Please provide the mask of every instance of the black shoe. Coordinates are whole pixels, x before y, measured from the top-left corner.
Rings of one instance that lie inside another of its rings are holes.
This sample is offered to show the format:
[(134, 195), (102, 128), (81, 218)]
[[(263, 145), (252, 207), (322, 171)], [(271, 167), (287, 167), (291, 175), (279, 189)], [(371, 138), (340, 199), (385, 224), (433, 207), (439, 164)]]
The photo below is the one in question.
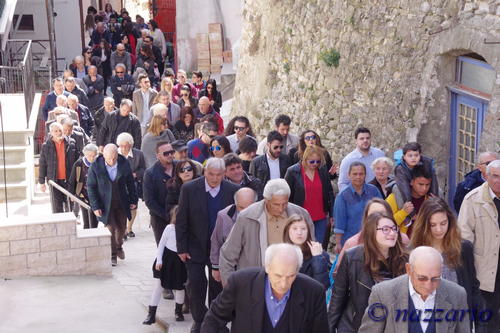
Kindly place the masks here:
[(155, 323), (155, 318), (156, 314), (157, 306), (149, 306), (148, 316), (146, 318), (143, 322), (144, 325), (150, 325), (154, 323)]
[(131, 231), (126, 235), (131, 238), (135, 237), (135, 233), (132, 231)]
[(195, 321), (191, 327), (190, 332), (191, 333), (200, 333), (201, 327), (201, 323), (196, 322)]
[(117, 257), (122, 260), (126, 259), (125, 258), (125, 255), (123, 249), (119, 249), (118, 251), (117, 249)]
[(128, 240), (127, 239), (127, 234), (126, 232), (123, 238), (124, 241)]
[(175, 308), (175, 320), (178, 321), (184, 321), (184, 317), (182, 311), (182, 309), (183, 305), (181, 304), (176, 303)]
[(117, 259), (114, 255), (111, 259), (111, 262), (112, 266), (117, 266)]
[(171, 289), (164, 289), (164, 291), (163, 295), (164, 299), (166, 299), (170, 300), (174, 299), (174, 295)]

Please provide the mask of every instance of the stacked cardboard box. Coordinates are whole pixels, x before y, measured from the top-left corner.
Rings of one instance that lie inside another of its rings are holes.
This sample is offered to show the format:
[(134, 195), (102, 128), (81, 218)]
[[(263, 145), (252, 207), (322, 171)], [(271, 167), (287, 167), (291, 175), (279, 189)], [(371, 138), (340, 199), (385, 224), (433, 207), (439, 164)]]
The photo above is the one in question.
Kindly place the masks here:
[(205, 72), (210, 72), (210, 56), (209, 39), (209, 35), (206, 33), (198, 33), (197, 36), (198, 59), (198, 71)]
[(232, 63), (232, 51), (230, 50), (228, 51), (223, 51), (223, 59), (224, 63)]
[(210, 59), (210, 73), (220, 73), (223, 62), (223, 46), (222, 25), (218, 23), (209, 24), (209, 37)]

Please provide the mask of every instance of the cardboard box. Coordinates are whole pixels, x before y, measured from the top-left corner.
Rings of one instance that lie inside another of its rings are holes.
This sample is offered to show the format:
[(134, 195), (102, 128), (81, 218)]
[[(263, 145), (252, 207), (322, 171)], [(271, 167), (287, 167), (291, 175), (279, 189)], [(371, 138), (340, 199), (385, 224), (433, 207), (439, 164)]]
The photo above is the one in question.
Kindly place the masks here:
[(202, 66), (205, 67), (209, 67), (210, 65), (210, 59), (198, 59), (198, 67)]
[(222, 34), (222, 24), (218, 23), (211, 23), (207, 25), (209, 26), (208, 27), (209, 33), (217, 33)]
[(207, 43), (208, 45), (209, 37), (208, 39), (208, 34), (206, 33), (197, 33), (197, 43), (199, 44), (203, 43)]
[(211, 57), (210, 61), (211, 65), (222, 65), (223, 63), (223, 58), (221, 57)]
[(224, 51), (223, 54), (223, 59), (224, 63), (232, 63), (232, 51)]
[(223, 66), (219, 65), (211, 65), (210, 68), (210, 72), (213, 73), (220, 73), (221, 71), (221, 67)]
[(215, 52), (218, 52), (219, 55), (220, 53), (222, 57), (223, 46), (221, 40), (220, 42), (214, 43), (210, 43), (210, 50), (211, 54)]
[(198, 50), (198, 59), (210, 59), (210, 51), (208, 50)]
[(210, 42), (215, 41), (222, 41), (222, 34), (218, 33), (210, 33), (209, 36), (209, 40)]
[(217, 49), (211, 49), (210, 52), (210, 57), (221, 57), (222, 59), (223, 55), (223, 51), (221, 49), (215, 48)]
[(198, 51), (209, 51), (210, 47), (209, 48), (209, 43), (197, 43), (197, 47)]
[(209, 73), (210, 71), (210, 66), (205, 66), (207, 67), (202, 66), (198, 66), (198, 71), (204, 73)]

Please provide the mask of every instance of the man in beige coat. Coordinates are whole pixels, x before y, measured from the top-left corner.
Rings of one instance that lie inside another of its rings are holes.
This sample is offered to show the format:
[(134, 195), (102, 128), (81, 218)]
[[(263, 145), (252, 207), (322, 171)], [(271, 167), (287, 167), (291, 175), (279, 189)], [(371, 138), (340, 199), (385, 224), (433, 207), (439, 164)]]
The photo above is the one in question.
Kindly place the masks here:
[(494, 160), (487, 165), (486, 172), (486, 182), (473, 190), (466, 195), (462, 204), (458, 218), (458, 223), (463, 238), (473, 243), (474, 249), (474, 260), (478, 279), (480, 283), (480, 288), (488, 309), (492, 311), (493, 315), (491, 319), (488, 323), (488, 332), (497, 332), (500, 325), (500, 255), (499, 257), (500, 246), (500, 160)]
[(262, 267), (264, 262), (264, 256), (266, 248), (272, 244), (283, 242), (283, 231), (289, 217), (293, 214), (298, 214), (304, 216), (309, 225), (311, 231), (311, 235), (314, 236), (314, 226), (309, 214), (306, 210), (299, 206), (288, 202), (290, 194), (290, 189), (287, 183), (284, 179), (274, 179), (267, 182), (263, 192), (264, 200), (259, 201), (251, 205), (240, 213), (232, 230), (220, 251), (219, 265), (220, 273), (223, 284), (225, 284), (231, 273), (237, 270), (249, 267)]
[(133, 92), (133, 112), (137, 117), (141, 123), (141, 127), (144, 133), (148, 123), (152, 115), (152, 113), (150, 109), (153, 105), (154, 99), (156, 98), (157, 94), (156, 90), (152, 89), (149, 77), (145, 74), (140, 74), (138, 77), (138, 84), (140, 88)]

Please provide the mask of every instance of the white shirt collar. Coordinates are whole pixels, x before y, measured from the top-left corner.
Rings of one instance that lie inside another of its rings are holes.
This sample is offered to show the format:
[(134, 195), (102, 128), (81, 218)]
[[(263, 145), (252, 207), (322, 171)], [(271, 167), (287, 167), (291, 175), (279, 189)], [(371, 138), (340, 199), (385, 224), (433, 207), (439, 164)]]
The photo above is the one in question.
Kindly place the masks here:
[[(422, 298), (414, 288), (411, 282), (410, 278), (408, 278), (409, 284), (409, 293), (411, 297), (416, 296), (421, 297), (419, 298), (423, 300)], [(427, 297), (426, 301), (430, 299), (430, 298), (434, 298), (436, 293), (436, 290), (435, 290)]]
[(205, 191), (211, 193), (209, 194), (213, 197), (216, 197), (220, 190), (220, 184), (216, 187), (211, 187), (208, 183), (205, 177)]
[(129, 158), (127, 157), (133, 158), (133, 155), (132, 148), (130, 149), (128, 154), (126, 155), (128, 156), (123, 155), (120, 147), (118, 147), (118, 153), (123, 156), (127, 158)]
[(500, 200), (500, 197), (497, 197), (495, 193), (493, 191), (489, 185), (488, 186), (489, 193), (493, 201), (495, 198), (499, 198)]

